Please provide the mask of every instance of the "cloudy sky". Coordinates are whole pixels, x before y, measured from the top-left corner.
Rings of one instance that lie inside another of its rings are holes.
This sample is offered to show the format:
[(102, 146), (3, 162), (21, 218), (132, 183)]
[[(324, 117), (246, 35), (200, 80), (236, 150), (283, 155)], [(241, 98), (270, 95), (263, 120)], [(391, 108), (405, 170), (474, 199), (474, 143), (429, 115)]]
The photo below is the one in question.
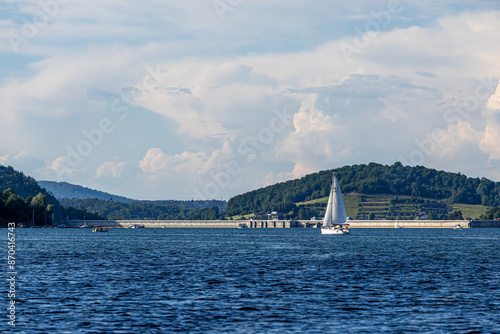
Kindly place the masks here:
[(3, 0), (0, 5), (0, 164), (10, 165), (39, 180), (65, 181), (138, 199), (228, 199), (236, 194), (317, 171), (368, 162), (420, 165), (500, 181), (500, 1), (391, 1), (219, 0), (165, 1), (69, 0)]

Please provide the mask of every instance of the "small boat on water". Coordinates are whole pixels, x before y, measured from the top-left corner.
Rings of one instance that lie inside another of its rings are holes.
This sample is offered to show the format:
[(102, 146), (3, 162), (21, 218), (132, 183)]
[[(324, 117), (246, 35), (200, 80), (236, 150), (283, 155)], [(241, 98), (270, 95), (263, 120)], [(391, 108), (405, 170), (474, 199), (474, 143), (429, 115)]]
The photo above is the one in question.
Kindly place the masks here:
[(78, 227), (81, 228), (89, 228), (92, 226), (87, 225), (86, 221), (84, 221), (84, 224)]
[(349, 234), (349, 225), (347, 222), (347, 216), (341, 190), (339, 186), (338, 181), (334, 172), (333, 179), (329, 197), (322, 228), (321, 229), (321, 234)]
[(92, 229), (92, 232), (108, 232), (108, 229), (104, 227), (96, 227)]
[(404, 228), (402, 226), (398, 225), (397, 219), (396, 219), (394, 228)]
[(248, 228), (248, 226), (244, 223), (240, 223), (238, 226), (238, 228), (243, 229), (244, 228)]
[(462, 230), (463, 228), (460, 224), (456, 224), (454, 227), (455, 230)]
[(135, 228), (133, 229), (138, 228), (145, 228), (145, 227), (144, 225), (134, 224), (127, 227), (128, 228)]

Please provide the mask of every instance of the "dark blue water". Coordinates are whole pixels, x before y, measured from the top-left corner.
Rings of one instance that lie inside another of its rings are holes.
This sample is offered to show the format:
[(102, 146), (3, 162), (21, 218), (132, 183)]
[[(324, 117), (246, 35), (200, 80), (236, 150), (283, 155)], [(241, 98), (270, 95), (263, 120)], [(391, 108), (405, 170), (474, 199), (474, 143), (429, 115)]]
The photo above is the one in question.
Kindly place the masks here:
[[(16, 331), (30, 333), (160, 333), (181, 332), (204, 333), (285, 333), (289, 332), (328, 333), (496, 333), (500, 332), (500, 229), (470, 229), (459, 231), (448, 229), (352, 229), (351, 236), (322, 236), (314, 229), (113, 229), (108, 233), (91, 233), (91, 229), (16, 229), (18, 260)], [(7, 319), (0, 322), (0, 331), (8, 330)]]

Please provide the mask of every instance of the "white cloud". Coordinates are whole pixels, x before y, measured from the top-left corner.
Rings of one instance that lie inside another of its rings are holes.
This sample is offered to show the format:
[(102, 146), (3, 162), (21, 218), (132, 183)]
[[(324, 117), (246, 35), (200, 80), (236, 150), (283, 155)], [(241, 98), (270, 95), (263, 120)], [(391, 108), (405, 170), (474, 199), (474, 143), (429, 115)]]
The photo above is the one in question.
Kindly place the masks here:
[(127, 163), (123, 162), (117, 162), (109, 161), (102, 164), (97, 168), (96, 175), (98, 178), (102, 177), (106, 177), (119, 178), (122, 174), (123, 170)]
[(489, 160), (500, 160), (500, 82), (494, 94), (489, 99), (487, 104), (482, 113), (485, 119), (486, 124), (484, 134), (479, 145), (482, 151), (489, 154)]
[[(295, 165), (293, 170), (291, 176), (296, 177), (300, 177), (307, 173), (314, 172), (321, 168), (327, 168), (328, 165), (347, 159), (351, 148), (340, 139), (350, 133), (344, 130), (339, 114), (328, 115), (322, 110), (318, 109), (318, 100), (319, 96), (316, 94), (310, 94), (304, 98), (300, 109), (294, 116), (293, 121), (294, 131), (290, 133), (280, 146), (279, 151), (279, 155), (287, 158), (293, 161)], [(328, 105), (328, 99), (323, 103)]]
[(58, 157), (51, 162), (46, 163), (45, 167), (38, 170), (40, 176), (46, 179), (54, 179), (57, 181), (62, 181), (64, 177), (70, 177), (74, 175), (77, 171), (77, 169), (68, 167), (66, 156), (62, 157)]
[[(141, 4), (91, 0), (68, 4), (26, 47), (24, 54), (37, 55), (27, 61), (22, 75), (6, 78), (0, 87), (0, 162), (10, 160), (20, 152), (37, 152), (43, 159), (26, 165), (26, 172), (44, 176), (60, 172), (68, 146), (72, 148), (85, 139), (81, 130), (96, 128), (102, 118), (111, 118), (116, 127), (76, 169), (63, 173), (66, 181), (84, 181), (118, 188), (132, 197), (154, 197), (167, 191), (173, 196), (190, 197), (197, 183), (208, 184), (212, 175), (223, 172), (230, 161), (237, 161), (242, 172), (220, 191), (227, 196), (266, 184), (341, 165), (374, 161), (392, 163), (401, 155), (407, 157), (436, 130), (442, 129), (444, 141), (422, 163), (438, 167), (455, 164), (465, 168), (470, 165), (464, 154), (484, 163), (500, 159), (500, 129), (497, 110), (499, 94), (481, 102), (469, 117), (455, 124), (448, 124), (443, 115), (472, 96), (480, 78), (500, 77), (500, 65), (497, 60), (500, 49), (500, 11), (457, 11), (447, 3), (424, 2), (434, 9), (405, 2), (404, 16), (396, 16), (385, 30), (372, 35), (372, 41), (348, 62), (340, 49), (341, 43), (353, 43), (355, 30), (374, 18), (366, 13), (386, 7), (387, 1), (363, 1), (362, 5), (324, 3), (313, 6), (304, 1), (270, 3), (262, 1), (242, 4), (220, 21), (210, 2), (168, 3), (156, 0)], [(293, 124), (274, 134), (271, 141), (257, 150), (254, 161), (238, 151), (244, 143), (269, 127), (274, 109), (284, 109), (293, 114)], [(144, 98), (127, 107), (129, 115), (126, 121), (119, 120), (111, 110), (111, 101), (131, 92), (142, 93)], [(144, 86), (149, 68), (162, 70), (161, 80), (149, 80), (150, 85)], [(29, 16), (38, 10), (36, 1), (28, 5), (19, 4), (21, 12)], [(15, 20), (16, 27), (0, 23), (0, 32), (23, 27)], [(419, 20), (428, 14), (435, 20), (432, 24)], [(276, 15), (277, 8), (290, 16)], [(171, 184), (181, 187), (172, 191)]]
[(158, 148), (153, 148), (148, 150), (144, 158), (139, 163), (140, 168), (143, 172), (148, 173), (155, 174), (172, 173), (188, 175), (196, 174), (201, 170), (205, 168), (208, 158), (206, 154), (202, 152), (185, 152), (171, 156), (164, 153)]
[[(435, 137), (434, 141), (436, 145), (436, 152), (440, 159), (452, 158), (464, 154), (464, 146), (471, 143), (475, 148), (479, 144), (482, 135), (480, 131), (473, 129), (470, 123), (462, 121), (455, 125), (450, 125), (448, 129), (437, 134), (437, 140)], [(427, 139), (429, 143), (433, 140), (432, 135), (428, 135)], [(428, 145), (431, 149), (432, 145)]]
[(0, 157), (0, 164), (5, 165), (9, 162), (10, 158), (10, 156), (8, 153), (7, 155), (1, 156)]

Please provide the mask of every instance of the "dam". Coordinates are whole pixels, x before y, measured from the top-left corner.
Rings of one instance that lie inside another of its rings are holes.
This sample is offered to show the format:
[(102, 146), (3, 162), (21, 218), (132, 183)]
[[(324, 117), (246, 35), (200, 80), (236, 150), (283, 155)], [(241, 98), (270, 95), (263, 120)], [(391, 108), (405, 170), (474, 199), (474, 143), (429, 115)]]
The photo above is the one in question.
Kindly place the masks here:
[[(115, 228), (126, 228), (136, 224), (147, 228), (236, 228), (240, 227), (251, 228), (320, 228), (323, 221), (315, 220), (89, 220), (85, 221), (79, 220), (68, 220), (57, 225), (60, 227), (80, 227), (85, 224), (89, 227), (101, 226)], [(500, 228), (500, 220), (398, 220), (396, 225), (402, 228), (454, 228), (457, 224), (464, 228)], [(395, 220), (350, 220), (349, 223), (350, 228), (395, 228)]]

